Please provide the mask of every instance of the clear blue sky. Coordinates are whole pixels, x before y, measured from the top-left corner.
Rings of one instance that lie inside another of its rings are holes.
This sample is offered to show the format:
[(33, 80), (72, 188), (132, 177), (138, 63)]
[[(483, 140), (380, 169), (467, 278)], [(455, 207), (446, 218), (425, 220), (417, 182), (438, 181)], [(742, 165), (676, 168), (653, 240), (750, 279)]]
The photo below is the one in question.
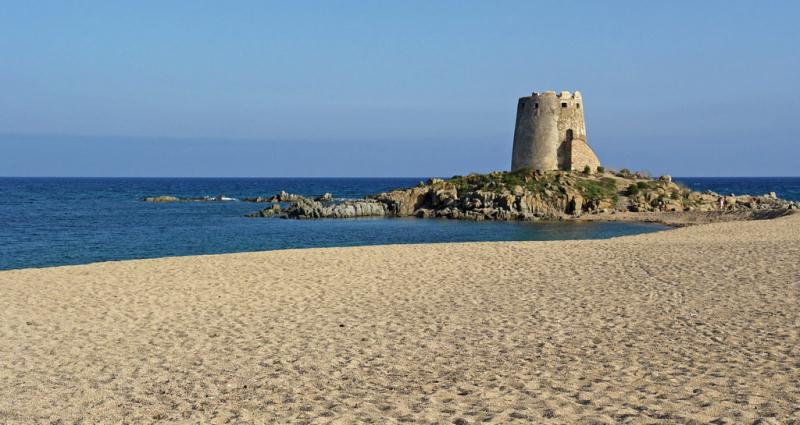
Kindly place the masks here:
[(0, 176), (432, 176), (481, 172), (509, 167), (517, 98), (536, 90), (582, 90), (584, 97), (589, 142), (606, 165), (688, 176), (800, 175), (800, 145), (795, 127), (800, 119), (800, 1), (624, 1), (539, 1), (267, 2), (167, 1), (4, 2), (0, 22)]

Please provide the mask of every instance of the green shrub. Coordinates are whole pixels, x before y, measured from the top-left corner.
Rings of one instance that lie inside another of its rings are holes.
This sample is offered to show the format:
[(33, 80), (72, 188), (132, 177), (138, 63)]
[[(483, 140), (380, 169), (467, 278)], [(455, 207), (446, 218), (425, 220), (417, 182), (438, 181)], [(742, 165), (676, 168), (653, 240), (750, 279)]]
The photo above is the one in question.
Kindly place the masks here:
[(632, 176), (632, 174), (630, 170), (626, 168), (624, 168), (615, 174), (619, 177), (626, 178), (631, 178)]
[(598, 166), (597, 168), (597, 172), (602, 174), (603, 173), (605, 172), (605, 167), (601, 166)]
[(584, 170), (583, 168), (583, 173), (588, 175), (589, 174), (591, 173), (591, 167), (589, 165), (585, 165)]
[(644, 181), (640, 181), (635, 183), (631, 183), (628, 187), (626, 191), (628, 195), (636, 195), (642, 191), (652, 189), (651, 183)]

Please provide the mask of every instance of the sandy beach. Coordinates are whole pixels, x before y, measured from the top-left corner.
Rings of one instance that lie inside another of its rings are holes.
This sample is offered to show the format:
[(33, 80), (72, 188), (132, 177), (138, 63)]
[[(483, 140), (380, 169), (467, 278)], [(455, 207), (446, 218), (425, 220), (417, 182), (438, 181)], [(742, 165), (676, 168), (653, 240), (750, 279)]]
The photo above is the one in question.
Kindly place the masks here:
[(800, 214), (769, 220), (710, 224), (611, 240), (413, 245), (297, 250), (129, 261), (0, 272), (0, 423), (335, 423), (633, 423), (787, 423), (800, 418)]

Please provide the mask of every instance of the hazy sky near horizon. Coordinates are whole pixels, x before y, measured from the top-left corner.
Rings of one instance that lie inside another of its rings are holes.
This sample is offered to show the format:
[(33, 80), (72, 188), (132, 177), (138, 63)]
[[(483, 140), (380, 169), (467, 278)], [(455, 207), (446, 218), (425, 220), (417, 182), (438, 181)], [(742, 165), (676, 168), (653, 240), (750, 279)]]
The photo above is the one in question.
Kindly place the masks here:
[(517, 98), (538, 90), (580, 90), (584, 96), (588, 141), (605, 165), (687, 176), (800, 175), (800, 145), (795, 127), (800, 119), (800, 1), (724, 1), (651, 2), (415, 1), (394, 2), (326, 1), (269, 2), (263, 1), (5, 2), (0, 19), (0, 176), (444, 176), (509, 167)]

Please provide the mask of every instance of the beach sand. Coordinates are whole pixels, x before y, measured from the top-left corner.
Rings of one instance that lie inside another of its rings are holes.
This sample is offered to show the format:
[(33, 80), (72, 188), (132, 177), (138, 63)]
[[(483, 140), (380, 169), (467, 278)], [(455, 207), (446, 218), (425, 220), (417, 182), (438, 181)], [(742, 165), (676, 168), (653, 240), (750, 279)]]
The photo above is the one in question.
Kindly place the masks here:
[(783, 423), (800, 420), (800, 214), (771, 220), (710, 224), (611, 240), (410, 245), (300, 250), (155, 259), (0, 272), (0, 423), (139, 423), (162, 422), (207, 423), (635, 423)]

